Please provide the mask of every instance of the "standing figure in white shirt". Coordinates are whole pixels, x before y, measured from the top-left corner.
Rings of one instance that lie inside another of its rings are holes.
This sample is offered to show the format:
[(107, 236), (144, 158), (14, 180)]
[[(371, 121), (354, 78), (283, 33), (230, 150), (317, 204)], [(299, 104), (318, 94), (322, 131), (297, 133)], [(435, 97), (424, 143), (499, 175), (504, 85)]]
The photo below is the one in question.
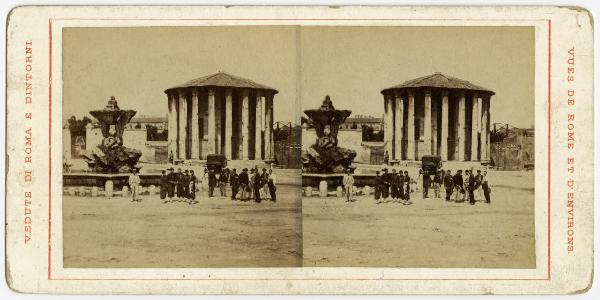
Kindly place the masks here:
[(350, 202), (351, 201), (353, 185), (354, 185), (354, 179), (352, 175), (350, 170), (347, 170), (347, 172), (344, 176), (343, 179), (344, 190), (346, 194), (346, 202)]

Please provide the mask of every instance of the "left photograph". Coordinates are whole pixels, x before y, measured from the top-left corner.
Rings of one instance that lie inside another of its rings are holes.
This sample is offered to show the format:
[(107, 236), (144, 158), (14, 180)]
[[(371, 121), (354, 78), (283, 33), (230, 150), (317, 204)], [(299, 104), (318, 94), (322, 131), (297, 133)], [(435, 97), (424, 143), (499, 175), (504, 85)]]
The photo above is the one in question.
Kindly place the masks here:
[(62, 55), (63, 177), (63, 267), (68, 268), (145, 268), (302, 267), (301, 128), (297, 122), (298, 77), (297, 28), (290, 26), (228, 27), (87, 27), (63, 29)]

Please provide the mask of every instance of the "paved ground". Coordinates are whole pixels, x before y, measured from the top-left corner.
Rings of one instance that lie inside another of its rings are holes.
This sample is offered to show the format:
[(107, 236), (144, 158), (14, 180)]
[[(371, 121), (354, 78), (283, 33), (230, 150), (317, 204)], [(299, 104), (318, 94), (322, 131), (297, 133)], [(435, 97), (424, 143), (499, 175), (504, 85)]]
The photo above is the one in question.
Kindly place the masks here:
[(296, 267), (302, 264), (302, 224), (300, 187), (292, 185), (278, 185), (278, 203), (265, 202), (259, 203), (235, 201), (220, 197), (207, 199), (205, 195), (194, 205), (183, 203), (162, 203), (158, 196), (142, 196), (142, 202), (134, 203), (125, 198), (63, 196), (63, 223), (64, 267), (107, 267), (114, 268), (147, 267)]
[(512, 172), (492, 171), (487, 175), (492, 185), (492, 205), (479, 202), (473, 206), (466, 203), (449, 203), (441, 199), (423, 198), (417, 193), (412, 194), (413, 204), (407, 206), (396, 203), (375, 204), (373, 196), (358, 196), (355, 202), (347, 203), (342, 199), (334, 197), (323, 198), (313, 197), (303, 199), (304, 267), (331, 267), (336, 266), (369, 267), (451, 267), (478, 268), (535, 268), (533, 172)]

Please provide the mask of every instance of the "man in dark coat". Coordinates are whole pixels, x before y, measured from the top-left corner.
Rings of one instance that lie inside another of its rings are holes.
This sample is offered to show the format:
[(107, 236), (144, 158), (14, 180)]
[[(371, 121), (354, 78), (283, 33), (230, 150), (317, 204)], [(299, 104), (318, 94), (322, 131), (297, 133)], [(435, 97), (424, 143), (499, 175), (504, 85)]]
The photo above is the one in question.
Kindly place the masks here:
[(404, 177), (402, 169), (401, 171), (400, 169), (396, 178), (397, 184), (397, 197), (400, 201), (400, 202), (404, 203)]
[(392, 169), (392, 173), (388, 175), (388, 176), (390, 183), (390, 196), (394, 202), (399, 198), (398, 191), (398, 174), (396, 171), (396, 169)]
[(253, 182), (252, 187), (253, 185), (254, 198), (255, 202), (259, 203), (261, 202), (260, 191), (263, 185), (263, 178), (257, 169), (253, 177)]
[(474, 176), (472, 171), (469, 171), (468, 174), (468, 184), (469, 202), (472, 206), (473, 205), (475, 204), (474, 189), (475, 191), (476, 183), (475, 176)]
[(228, 168), (227, 170), (226, 168), (222, 170), (221, 171), (219, 178), (219, 185), (221, 197), (222, 196), (224, 197), (228, 195), (226, 195), (226, 188), (228, 184), (229, 176)]
[(249, 177), (247, 172), (247, 168), (244, 168), (240, 174), (238, 179), (239, 181), (240, 187), (242, 190), (241, 200), (247, 200), (248, 190), (249, 181)]
[(461, 196), (464, 192), (463, 186), (464, 182), (463, 181), (462, 170), (458, 170), (456, 174), (453, 177), (453, 182), (455, 195), (454, 198), (455, 202), (462, 202), (462, 198)]
[(176, 175), (176, 191), (177, 197), (180, 201), (181, 198), (185, 198), (185, 192), (184, 188), (185, 182), (185, 175), (182, 171), (181, 168), (178, 168)]
[(491, 202), (490, 196), (491, 190), (487, 177), (487, 171), (484, 171), (484, 172), (482, 176), (482, 187), (484, 194), (485, 199), (485, 203), (490, 204)]
[(276, 189), (277, 191), (276, 184), (276, 176), (272, 173), (272, 169), (269, 169), (268, 171), (267, 178), (267, 182), (266, 184), (268, 188), (270, 197), (272, 202), (276, 202), (277, 201), (276, 194)]
[(376, 171), (376, 175), (374, 185), (374, 197), (376, 201), (376, 204), (382, 203), (379, 200), (381, 196), (381, 193), (383, 185), (383, 181), (379, 171)]
[(232, 192), (231, 195), (231, 200), (235, 200), (240, 186), (239, 180), (239, 176), (235, 168), (233, 168), (229, 175), (229, 179), (231, 187)]
[(214, 189), (217, 184), (217, 179), (215, 173), (215, 171), (211, 169), (209, 169), (208, 182), (208, 186), (209, 188), (208, 192), (208, 196), (211, 197), (213, 196)]
[(446, 194), (446, 201), (450, 201), (450, 198), (453, 192), (454, 186), (453, 178), (450, 170), (447, 170), (447, 171), (444, 176), (444, 180), (443, 178)]
[(167, 189), (167, 194), (170, 202), (175, 195), (175, 189), (177, 181), (176, 175), (173, 171), (175, 170), (172, 168), (168, 168), (169, 172), (167, 175), (167, 184), (168, 182)]
[(184, 198), (189, 199), (189, 198), (190, 190), (189, 192), (190, 178), (189, 171), (187, 170), (185, 170), (183, 174), (183, 182)]
[(383, 183), (381, 193), (383, 200), (387, 202), (389, 196), (390, 184), (390, 175), (388, 172), (387, 168), (385, 168), (383, 169), (382, 180)]
[[(161, 172), (160, 183), (160, 199), (164, 200), (166, 198), (168, 191), (168, 187), (169, 183), (168, 181), (168, 177), (165, 170), (162, 170)], [(165, 203), (169, 200), (162, 202)]]
[(428, 194), (429, 188), (431, 184), (431, 176), (429, 172), (430, 171), (424, 170), (422, 176), (423, 194), (423, 198), (428, 198)]

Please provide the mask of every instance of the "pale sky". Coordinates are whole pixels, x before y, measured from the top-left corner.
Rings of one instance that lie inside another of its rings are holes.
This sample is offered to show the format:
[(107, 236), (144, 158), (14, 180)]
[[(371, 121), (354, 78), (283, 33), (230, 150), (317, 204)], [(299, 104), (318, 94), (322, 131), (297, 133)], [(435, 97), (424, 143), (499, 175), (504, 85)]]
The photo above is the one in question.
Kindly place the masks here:
[[(273, 87), (280, 92), (275, 97), (275, 121), (298, 121), (300, 110), (318, 107), (326, 94), (330, 95), (336, 107), (353, 110), (353, 114), (380, 116), (383, 112), (383, 97), (380, 90), (408, 80), (437, 72), (467, 80), (497, 92), (492, 98), (491, 121), (511, 124), (518, 127), (530, 127), (534, 122), (534, 27), (307, 27), (279, 26), (275, 27), (156, 27), (134, 28), (70, 28), (63, 31), (64, 114), (81, 116), (90, 110), (102, 108), (111, 95), (116, 96), (121, 107), (138, 110), (138, 115), (159, 116), (167, 113), (165, 89), (191, 79), (223, 71)], [(296, 101), (301, 102), (303, 107), (295, 106)]]

